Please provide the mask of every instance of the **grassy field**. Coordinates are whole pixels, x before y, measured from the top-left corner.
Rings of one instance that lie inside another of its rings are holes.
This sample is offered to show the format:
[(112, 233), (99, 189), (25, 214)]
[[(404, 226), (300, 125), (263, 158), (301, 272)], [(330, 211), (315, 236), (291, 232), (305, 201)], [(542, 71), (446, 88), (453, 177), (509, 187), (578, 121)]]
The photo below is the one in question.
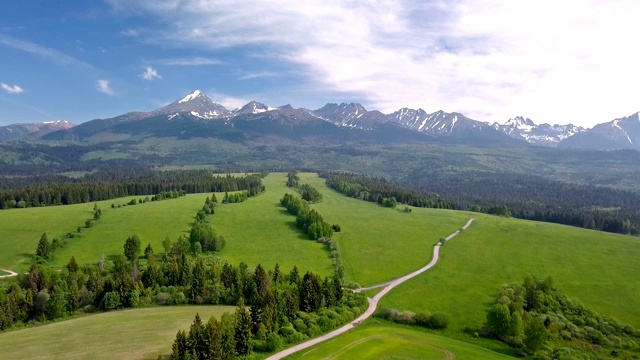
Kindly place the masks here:
[(424, 359), (475, 359), (479, 360), (488, 359), (513, 359), (515, 358), (474, 345), (426, 332), (418, 328), (405, 327), (372, 319), (337, 338), (290, 356), (286, 359)]
[(243, 261), (252, 267), (260, 263), (270, 270), (278, 263), (283, 271), (287, 272), (296, 264), (301, 271), (311, 270), (325, 276), (333, 273), (333, 269), (329, 258), (329, 254), (320, 243), (308, 239), (295, 225), (295, 217), (290, 214), (278, 203), (285, 193), (295, 191), (286, 187), (286, 174), (278, 173), (271, 173), (263, 180), (266, 190), (263, 194), (242, 203), (222, 205), (216, 208), (216, 212), (210, 219), (215, 229), (225, 237), (227, 244), (219, 256), (236, 265)]
[[(136, 235), (140, 237), (143, 249), (150, 243), (156, 252), (163, 252), (162, 242), (167, 235), (174, 242), (180, 234), (188, 232), (194, 219), (195, 214), (203, 205), (206, 197), (211, 196), (210, 192), (201, 194), (191, 194), (180, 198), (140, 204), (112, 209), (111, 204), (125, 204), (128, 198), (122, 199), (115, 199), (103, 202), (101, 206), (103, 213), (101, 219), (95, 222), (95, 226), (89, 229), (83, 229), (82, 236), (71, 240), (68, 246), (57, 251), (55, 260), (52, 264), (60, 266), (66, 264), (71, 256), (75, 256), (78, 263), (96, 262), (104, 254), (107, 258), (123, 254), (123, 245), (127, 237)], [(84, 218), (80, 218), (77, 225), (84, 223)], [(93, 204), (87, 204), (89, 210), (93, 209)], [(88, 217), (92, 217), (92, 210)]]
[(299, 175), (302, 183), (308, 183), (317, 188), (323, 195), (322, 202), (312, 205), (330, 224), (340, 224), (342, 231), (333, 235), (338, 241), (345, 269), (345, 275), (348, 281), (356, 282), (364, 286), (380, 283), (405, 275), (427, 264), (431, 259), (433, 246), (441, 237), (445, 237), (464, 225), (470, 217), (469, 213), (419, 208), (413, 208), (411, 213), (403, 213), (404, 206), (394, 209), (385, 208), (376, 204), (347, 197), (327, 187), (324, 181), (315, 174), (304, 173)]
[[(78, 226), (83, 225), (85, 220), (93, 217), (93, 203), (64, 206), (18, 209), (0, 211), (0, 259), (0, 268), (6, 268), (18, 271), (24, 271), (28, 269), (32, 255), (36, 248), (41, 235), (46, 232), (50, 240), (55, 237), (59, 237), (68, 232), (74, 232)], [(102, 202), (98, 204), (105, 210), (111, 202)], [(120, 199), (119, 201), (125, 202), (129, 199)], [(93, 256), (92, 261), (97, 259)], [(126, 237), (122, 240), (123, 244)]]
[[(238, 204), (221, 204), (216, 207), (216, 214), (209, 218), (217, 232), (226, 238), (227, 247), (218, 255), (236, 265), (243, 261), (252, 267), (260, 264), (271, 269), (278, 263), (284, 271), (288, 271), (296, 264), (300, 270), (311, 270), (325, 276), (331, 274), (333, 270), (328, 254), (321, 244), (309, 240), (294, 226), (295, 218), (278, 205), (284, 193), (293, 191), (285, 186), (286, 174), (270, 174), (264, 181), (267, 191), (259, 196)], [(140, 237), (143, 249), (149, 242), (156, 252), (163, 252), (162, 243), (167, 236), (174, 242), (181, 233), (188, 233), (196, 213), (202, 206), (209, 193), (201, 194), (190, 194), (182, 198), (140, 204), (112, 209), (111, 204), (125, 204), (132, 198), (123, 198), (99, 202), (103, 215), (90, 230), (83, 227), (80, 236), (69, 240), (68, 246), (56, 251), (52, 266), (64, 266), (73, 255), (80, 264), (98, 261), (103, 254), (108, 259), (122, 254), (125, 239), (134, 234)], [(76, 233), (77, 226), (84, 226), (84, 221), (93, 217), (93, 203), (65, 206), (19, 209), (0, 212), (0, 245), (3, 250), (0, 254), (0, 267), (20, 271), (27, 270), (41, 234), (47, 231), (50, 240), (69, 232)], [(220, 201), (224, 194), (216, 194)]]
[(187, 330), (198, 312), (205, 323), (212, 316), (219, 318), (225, 312), (233, 313), (236, 308), (228, 306), (173, 306), (125, 310), (98, 314), (26, 329), (0, 333), (0, 358), (7, 359), (156, 359), (159, 353), (166, 354), (171, 353), (171, 346), (177, 332), (181, 329)]
[(640, 253), (640, 241), (634, 237), (593, 231), (553, 224), (502, 218), (478, 214), (476, 222), (467, 230), (443, 247), (439, 264), (432, 270), (397, 287), (382, 300), (382, 306), (419, 311), (441, 311), (451, 315), (452, 325), (448, 333), (456, 332), (467, 326), (478, 327), (484, 322), (487, 308), (501, 285), (514, 282), (521, 283), (526, 275), (531, 274), (541, 278), (551, 276), (559, 290), (601, 314), (611, 316), (636, 328), (640, 326), (640, 280), (637, 276), (640, 272), (640, 262), (636, 261)]

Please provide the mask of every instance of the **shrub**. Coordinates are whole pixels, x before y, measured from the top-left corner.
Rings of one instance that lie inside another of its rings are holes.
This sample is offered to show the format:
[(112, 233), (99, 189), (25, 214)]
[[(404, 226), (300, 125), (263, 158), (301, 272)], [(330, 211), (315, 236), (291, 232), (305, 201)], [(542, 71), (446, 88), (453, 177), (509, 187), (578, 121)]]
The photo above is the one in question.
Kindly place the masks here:
[(301, 332), (303, 332), (307, 330), (307, 326), (302, 319), (296, 319), (293, 321), (293, 325), (296, 331)]
[(268, 352), (273, 352), (279, 348), (281, 343), (280, 337), (275, 333), (271, 333), (267, 336), (266, 340), (265, 349)]
[(435, 313), (429, 317), (429, 327), (433, 329), (443, 329), (447, 327), (449, 323), (449, 317), (447, 314), (441, 313)]
[(416, 313), (414, 317), (414, 320), (417, 325), (425, 327), (428, 327), (430, 323), (429, 321), (430, 315), (426, 313), (421, 313)]
[(391, 310), (391, 314), (392, 318), (393, 321), (402, 324), (414, 324), (415, 322), (414, 317), (415, 315), (416, 314), (410, 311), (402, 311), (402, 312), (395, 310)]
[(103, 298), (102, 301), (104, 309), (109, 310), (115, 309), (119, 307), (121, 303), (120, 300), (120, 296), (117, 292), (113, 291), (106, 293)]
[(279, 329), (279, 333), (283, 336), (287, 337), (294, 334), (296, 332), (292, 325), (291, 324), (287, 324), (287, 325), (282, 327)]
[(154, 301), (156, 304), (163, 305), (171, 305), (172, 303), (172, 298), (170, 294), (165, 292), (160, 292), (155, 296)]

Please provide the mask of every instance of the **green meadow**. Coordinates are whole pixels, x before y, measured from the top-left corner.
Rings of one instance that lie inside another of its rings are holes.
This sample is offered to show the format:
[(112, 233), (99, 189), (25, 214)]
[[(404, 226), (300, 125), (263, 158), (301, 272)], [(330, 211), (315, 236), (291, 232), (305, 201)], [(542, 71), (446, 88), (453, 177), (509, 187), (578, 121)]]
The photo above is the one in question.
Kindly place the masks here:
[[(323, 194), (323, 201), (312, 205), (329, 224), (340, 224), (341, 232), (335, 233), (345, 270), (346, 281), (368, 286), (395, 279), (427, 264), (431, 259), (434, 244), (463, 226), (472, 217), (477, 219), (468, 229), (442, 247), (438, 264), (431, 270), (395, 288), (381, 300), (380, 306), (419, 312), (443, 312), (450, 315), (450, 325), (446, 330), (433, 332), (371, 319), (344, 335), (295, 355), (293, 359), (337, 358), (507, 359), (511, 357), (488, 350), (511, 351), (499, 343), (462, 334), (463, 328), (477, 329), (484, 323), (486, 311), (497, 291), (503, 284), (522, 281), (529, 273), (541, 279), (551, 275), (560, 291), (591, 309), (638, 328), (640, 324), (640, 261), (640, 242), (638, 238), (553, 224), (498, 217), (460, 211), (414, 208), (405, 213), (403, 205), (391, 209), (345, 196), (328, 188), (318, 174), (300, 173), (301, 183), (311, 184)], [(221, 312), (221, 308), (189, 306), (130, 310), (93, 315), (62, 322), (0, 334), (0, 357), (19, 358), (8, 352), (18, 348), (23, 358), (39, 357), (40, 344), (48, 347), (51, 358), (128, 358), (114, 349), (117, 345), (139, 358), (155, 358), (159, 352), (168, 353), (177, 328), (187, 328), (197, 311), (205, 318)], [(251, 267), (260, 264), (271, 270), (277, 262), (286, 273), (296, 264), (301, 271), (311, 270), (325, 276), (333, 273), (329, 254), (322, 244), (309, 240), (295, 225), (295, 218), (279, 205), (282, 195), (296, 191), (285, 186), (286, 173), (271, 173), (264, 180), (265, 192), (242, 203), (218, 205), (209, 219), (215, 230), (226, 238), (226, 246), (217, 256), (236, 265), (243, 261)], [(162, 241), (168, 236), (173, 242), (181, 234), (187, 233), (209, 193), (112, 209), (111, 204), (126, 204), (131, 197), (100, 202), (103, 214), (91, 229), (83, 228), (80, 236), (70, 239), (67, 247), (56, 251), (54, 266), (63, 266), (73, 254), (79, 263), (96, 262), (102, 256), (109, 258), (122, 254), (125, 238), (135, 234), (141, 238), (143, 249), (149, 242), (157, 253), (162, 251)], [(0, 267), (25, 272), (42, 233), (46, 231), (51, 239), (73, 231), (93, 215), (93, 203), (77, 205), (0, 211)], [(451, 338), (458, 338), (475, 344), (469, 344)]]
[(481, 360), (485, 359), (498, 360), (515, 358), (471, 344), (430, 333), (420, 329), (403, 326), (373, 319), (336, 338), (289, 356), (287, 359), (387, 359), (423, 359), (427, 360), (454, 359), (472, 359)]
[(218, 318), (225, 312), (233, 314), (236, 307), (226, 306), (172, 306), (135, 309), (110, 312), (87, 316), (40, 326), (0, 333), (0, 357), (6, 359), (157, 359), (158, 354), (170, 354), (172, 343), (179, 329), (187, 330), (198, 312), (205, 323), (212, 315)]
[(338, 240), (347, 280), (365, 286), (377, 284), (397, 278), (425, 266), (431, 259), (434, 244), (463, 226), (471, 216), (464, 212), (419, 208), (413, 208), (411, 213), (403, 212), (404, 206), (400, 206), (396, 209), (385, 208), (377, 204), (347, 197), (327, 187), (324, 180), (315, 174), (303, 173), (299, 175), (302, 183), (308, 183), (317, 188), (323, 195), (322, 202), (312, 205), (329, 224), (340, 224), (341, 232), (335, 233), (333, 237)]
[[(174, 242), (180, 234), (188, 234), (196, 213), (203, 205), (205, 200), (211, 193), (189, 195), (175, 199), (111, 208), (111, 204), (124, 205), (131, 199), (145, 198), (141, 196), (102, 201), (97, 204), (102, 210), (102, 218), (94, 222), (93, 228), (84, 228), (84, 221), (93, 217), (93, 203), (0, 211), (0, 244), (3, 250), (0, 254), (0, 267), (18, 271), (27, 271), (32, 257), (42, 233), (47, 232), (50, 240), (70, 232), (75, 234), (66, 247), (57, 250), (52, 265), (58, 267), (65, 265), (73, 255), (79, 263), (97, 262), (103, 255), (107, 260), (123, 254), (123, 243), (128, 236), (139, 235), (143, 248), (150, 243), (156, 252), (163, 252), (162, 243), (167, 236)], [(296, 264), (300, 270), (311, 270), (325, 276), (332, 273), (333, 269), (328, 254), (323, 245), (307, 239), (295, 226), (295, 218), (278, 204), (284, 193), (294, 191), (285, 187), (286, 175), (281, 173), (267, 175), (264, 181), (267, 191), (242, 203), (228, 204), (219, 204), (214, 215), (208, 217), (215, 230), (226, 239), (226, 247), (217, 256), (236, 265), (243, 261), (252, 267), (260, 264), (271, 269), (277, 263), (287, 272)], [(221, 201), (224, 194), (218, 193), (217, 197)], [(76, 230), (81, 226), (80, 235)]]
[[(0, 267), (22, 272), (28, 270), (35, 249), (42, 234), (46, 232), (50, 240), (56, 237), (60, 237), (68, 232), (75, 232), (78, 226), (83, 226), (85, 220), (93, 217), (93, 203), (73, 205), (6, 210), (0, 211), (0, 252)], [(105, 201), (98, 204), (105, 210), (109, 206), (110, 202)], [(123, 203), (130, 199), (117, 199)], [(97, 260), (94, 256), (91, 261)]]
[(638, 238), (553, 224), (497, 217), (478, 214), (476, 222), (464, 232), (445, 245), (441, 251), (440, 261), (435, 268), (397, 287), (381, 300), (381, 305), (404, 310), (439, 312), (451, 314), (451, 325), (447, 333), (457, 332), (466, 326), (477, 328), (483, 324), (488, 306), (501, 286), (507, 283), (521, 283), (526, 275), (531, 274), (539, 278), (552, 277), (560, 291), (600, 314), (610, 316), (635, 327), (640, 327), (640, 278), (640, 263), (637, 259), (640, 254), (640, 242)]
[[(167, 236), (174, 242), (182, 233), (188, 233), (197, 211), (201, 209), (207, 196), (211, 196), (211, 192), (201, 194), (191, 194), (178, 198), (126, 206), (119, 208), (111, 208), (111, 204), (119, 205), (126, 204), (130, 198), (115, 199), (101, 202), (102, 218), (94, 222), (93, 228), (83, 228), (81, 236), (70, 240), (68, 246), (56, 251), (53, 265), (63, 266), (73, 255), (80, 264), (97, 261), (104, 255), (107, 259), (123, 254), (123, 245), (127, 237), (137, 234), (140, 238), (143, 250), (150, 242), (155, 252), (163, 252), (162, 243)], [(76, 226), (84, 225), (84, 220), (93, 216), (93, 204), (85, 204), (90, 212), (75, 221)], [(145, 196), (132, 197), (138, 199)]]
[(332, 274), (333, 270), (329, 254), (322, 244), (308, 239), (295, 225), (295, 217), (289, 214), (279, 203), (285, 193), (296, 191), (286, 187), (286, 174), (280, 173), (271, 173), (263, 181), (266, 188), (265, 192), (242, 203), (221, 205), (216, 208), (216, 213), (209, 218), (217, 232), (226, 238), (226, 246), (220, 254), (222, 258), (236, 265), (243, 261), (252, 267), (261, 264), (268, 269), (272, 269), (278, 262), (283, 272), (287, 272), (296, 264), (301, 271), (311, 270), (323, 276)]

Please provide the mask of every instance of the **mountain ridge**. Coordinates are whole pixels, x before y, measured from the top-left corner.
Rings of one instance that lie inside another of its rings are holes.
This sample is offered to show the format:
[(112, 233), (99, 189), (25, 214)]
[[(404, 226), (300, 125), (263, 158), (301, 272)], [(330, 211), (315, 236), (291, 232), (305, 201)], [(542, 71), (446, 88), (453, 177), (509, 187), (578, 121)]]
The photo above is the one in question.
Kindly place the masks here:
[[(100, 132), (123, 131), (139, 134), (144, 130), (128, 123), (147, 119), (148, 133), (152, 134), (156, 125), (152, 120), (161, 123), (180, 120), (183, 127), (188, 127), (188, 122), (201, 121), (220, 121), (228, 126), (231, 132), (240, 129), (249, 131), (246, 124), (258, 124), (257, 119), (264, 123), (260, 127), (264, 132), (269, 133), (268, 123), (284, 126), (307, 126), (314, 121), (320, 120), (345, 129), (368, 131), (378, 130), (382, 124), (393, 124), (406, 129), (439, 138), (464, 139), (478, 143), (493, 141), (508, 142), (507, 138), (513, 139), (535, 145), (558, 147), (573, 147), (606, 149), (627, 148), (640, 149), (640, 129), (630, 130), (633, 136), (627, 135), (628, 144), (617, 144), (625, 139), (619, 134), (600, 134), (580, 136), (577, 140), (568, 140), (579, 134), (589, 133), (593, 130), (571, 124), (563, 125), (537, 124), (530, 119), (520, 116), (510, 119), (502, 124), (477, 121), (457, 112), (449, 113), (441, 110), (429, 113), (422, 109), (402, 108), (390, 114), (385, 114), (377, 110), (368, 110), (360, 103), (328, 103), (317, 110), (295, 109), (289, 105), (274, 108), (258, 101), (251, 101), (241, 107), (231, 110), (213, 101), (203, 91), (195, 90), (172, 103), (152, 111), (140, 112), (131, 112), (110, 118), (90, 120), (73, 128), (42, 134), (42, 140), (82, 140)], [(202, 131), (201, 136), (206, 136), (206, 125), (197, 126)], [(182, 134), (194, 132), (188, 129), (179, 129)], [(588, 139), (596, 139), (596, 146), (591, 146)], [(618, 125), (619, 133), (626, 134), (626, 130)], [(628, 121), (615, 120), (628, 127)], [(333, 131), (321, 126), (328, 134)], [(172, 124), (171, 128), (178, 129), (178, 124)], [(235, 123), (244, 124), (238, 128)], [(267, 116), (255, 117), (262, 114)]]
[(32, 123), (16, 123), (5, 126), (0, 126), (0, 141), (27, 140), (34, 140), (52, 132), (71, 128), (75, 126), (72, 122), (65, 120), (56, 120), (52, 121), (48, 121)]

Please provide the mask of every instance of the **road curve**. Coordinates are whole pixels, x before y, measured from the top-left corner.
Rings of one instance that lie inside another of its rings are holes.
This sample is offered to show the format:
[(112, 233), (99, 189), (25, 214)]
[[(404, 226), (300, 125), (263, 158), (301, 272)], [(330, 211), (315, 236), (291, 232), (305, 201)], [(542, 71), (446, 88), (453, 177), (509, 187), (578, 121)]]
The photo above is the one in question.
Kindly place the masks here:
[[(430, 263), (423, 267), (409, 274), (388, 282), (370, 287), (358, 289), (358, 292), (379, 287), (385, 287), (381, 291), (372, 298), (368, 298), (369, 308), (356, 319), (340, 328), (316, 338), (310, 340), (279, 352), (267, 358), (266, 360), (278, 360), (290, 355), (301, 350), (305, 349), (344, 333), (361, 323), (372, 315), (377, 308), (378, 303), (380, 299), (395, 287), (408, 280), (432, 268), (438, 262), (441, 244), (439, 243), (434, 246), (433, 257)], [(459, 234), (460, 229), (445, 238), (445, 241), (449, 241)], [(468, 228), (475, 219), (472, 218), (463, 226), (462, 230)]]
[(15, 272), (7, 269), (0, 269), (2, 271), (9, 273), (8, 275), (2, 275), (1, 274), (0, 279), (5, 278), (16, 276), (19, 274)]

